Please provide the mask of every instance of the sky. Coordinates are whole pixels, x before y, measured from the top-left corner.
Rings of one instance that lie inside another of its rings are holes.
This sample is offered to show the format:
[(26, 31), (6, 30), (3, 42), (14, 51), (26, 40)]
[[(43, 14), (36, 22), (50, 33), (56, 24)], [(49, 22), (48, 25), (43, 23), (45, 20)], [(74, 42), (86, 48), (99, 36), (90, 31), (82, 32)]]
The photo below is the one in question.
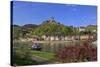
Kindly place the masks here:
[(13, 24), (21, 25), (30, 24), (35, 24), (39, 25), (40, 24), (44, 21), (49, 19), (50, 17), (54, 17), (54, 18), (56, 21), (61, 23), (62, 24), (70, 26), (86, 26), (92, 24), (92, 25), (96, 25), (97, 23), (97, 8), (96, 6), (84, 5), (67, 4), (61, 4), (53, 3), (49, 3), (33, 2), (17, 1), (13, 1), (13, 11), (12, 9), (13, 13), (12, 15), (13, 19), (12, 17), (13, 21)]

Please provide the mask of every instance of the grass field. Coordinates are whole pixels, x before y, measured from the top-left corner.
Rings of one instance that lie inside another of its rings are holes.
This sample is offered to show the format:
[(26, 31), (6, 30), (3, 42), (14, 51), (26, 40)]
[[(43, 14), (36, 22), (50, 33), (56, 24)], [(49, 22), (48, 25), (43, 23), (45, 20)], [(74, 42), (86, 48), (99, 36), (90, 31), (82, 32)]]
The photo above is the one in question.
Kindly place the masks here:
[(54, 60), (54, 53), (47, 52), (39, 51), (32, 51), (34, 57), (35, 56), (36, 56), (43, 59), (50, 61), (52, 61), (53, 58)]

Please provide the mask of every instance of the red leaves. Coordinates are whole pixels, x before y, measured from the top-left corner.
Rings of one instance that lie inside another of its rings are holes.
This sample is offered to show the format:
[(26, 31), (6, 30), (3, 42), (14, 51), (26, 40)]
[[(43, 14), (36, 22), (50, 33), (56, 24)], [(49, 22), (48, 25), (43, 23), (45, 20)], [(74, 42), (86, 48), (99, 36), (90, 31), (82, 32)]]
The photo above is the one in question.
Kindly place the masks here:
[(78, 62), (91, 61), (96, 61), (97, 59), (97, 48), (92, 46), (92, 45), (87, 44), (89, 43), (83, 43), (85, 44), (77, 45), (72, 45), (66, 46), (63, 50), (59, 52), (55, 55), (58, 61), (63, 62)]

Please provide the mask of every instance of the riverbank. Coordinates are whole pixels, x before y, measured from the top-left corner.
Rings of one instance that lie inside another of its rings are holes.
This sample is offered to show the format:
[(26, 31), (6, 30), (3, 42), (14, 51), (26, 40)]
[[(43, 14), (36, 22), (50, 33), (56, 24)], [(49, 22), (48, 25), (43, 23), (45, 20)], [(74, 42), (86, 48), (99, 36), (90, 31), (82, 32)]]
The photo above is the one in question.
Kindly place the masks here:
[(33, 41), (33, 43), (63, 43), (70, 42), (74, 42), (72, 41)]
[(39, 41), (25, 41), (17, 40), (13, 40), (13, 42), (26, 42), (39, 43), (61, 43), (74, 42), (81, 42), (86, 40), (76, 40), (64, 41), (59, 41), (61, 40), (57, 41), (43, 41), (45, 40)]

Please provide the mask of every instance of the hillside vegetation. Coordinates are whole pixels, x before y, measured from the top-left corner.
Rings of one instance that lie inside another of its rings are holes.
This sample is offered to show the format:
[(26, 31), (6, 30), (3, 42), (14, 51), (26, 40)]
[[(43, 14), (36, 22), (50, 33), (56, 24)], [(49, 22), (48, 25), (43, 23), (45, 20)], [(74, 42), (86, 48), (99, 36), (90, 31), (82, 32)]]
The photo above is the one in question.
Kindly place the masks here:
[(40, 25), (30, 24), (26, 24), (22, 26), (16, 25), (12, 25), (13, 37), (13, 39), (19, 39), (19, 37), (25, 38), (30, 37), (34, 35), (40, 36), (44, 35), (51, 36), (65, 36), (72, 35), (76, 35), (83, 34), (81, 35), (86, 34), (87, 34), (93, 31), (93, 30), (97, 30), (97, 26), (95, 25), (89, 25), (85, 27), (86, 31), (84, 32), (79, 32), (79, 28), (78, 30), (79, 27), (69, 26), (66, 25), (66, 26), (62, 24), (61, 23), (54, 20), (45, 20), (47, 21), (43, 21)]

